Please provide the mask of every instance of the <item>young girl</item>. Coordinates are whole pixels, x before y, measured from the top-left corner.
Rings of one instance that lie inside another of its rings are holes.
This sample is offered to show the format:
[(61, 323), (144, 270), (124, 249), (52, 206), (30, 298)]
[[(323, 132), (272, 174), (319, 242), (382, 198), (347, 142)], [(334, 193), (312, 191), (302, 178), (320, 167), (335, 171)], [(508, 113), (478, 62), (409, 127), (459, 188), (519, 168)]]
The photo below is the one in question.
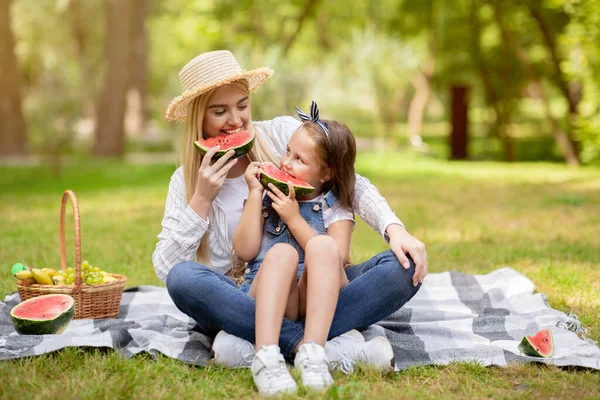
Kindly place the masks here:
[(238, 257), (249, 262), (240, 289), (256, 299), (256, 352), (252, 367), (254, 381), (260, 393), (268, 395), (296, 391), (296, 384), (286, 368), (278, 343), (283, 318), (294, 320), (305, 319), (304, 335), (298, 346), (294, 363), (300, 372), (303, 385), (313, 389), (323, 389), (333, 383), (324, 348), (332, 322), (340, 291), (348, 282), (344, 269), (349, 253), (351, 234), (354, 222), (351, 204), (354, 195), (355, 179), (354, 167), (356, 152), (355, 140), (347, 127), (334, 121), (320, 120), (317, 105), (312, 102), (310, 117), (297, 109), (299, 116), (304, 122), (292, 135), (280, 164), (282, 170), (312, 185), (316, 189), (308, 195), (296, 198), (292, 185), (287, 196), (270, 183), (266, 197), (258, 179), (260, 162), (251, 163), (244, 174), (249, 192), (239, 224), (233, 235), (233, 248)]

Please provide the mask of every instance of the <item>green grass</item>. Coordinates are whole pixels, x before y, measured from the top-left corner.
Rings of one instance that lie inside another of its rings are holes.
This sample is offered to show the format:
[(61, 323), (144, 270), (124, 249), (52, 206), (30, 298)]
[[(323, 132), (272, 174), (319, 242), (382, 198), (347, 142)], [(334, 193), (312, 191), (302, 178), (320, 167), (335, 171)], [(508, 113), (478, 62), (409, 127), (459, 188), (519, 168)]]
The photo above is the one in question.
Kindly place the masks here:
[[(471, 273), (486, 273), (507, 265), (516, 269), (531, 279), (557, 309), (578, 314), (592, 339), (600, 341), (600, 169), (571, 169), (557, 164), (541, 163), (517, 164), (450, 162), (421, 158), (405, 153), (377, 155), (362, 153), (357, 163), (358, 170), (376, 184), (414, 235), (427, 244), (431, 272), (455, 270)], [(161, 285), (152, 268), (151, 257), (163, 212), (166, 192), (173, 165), (125, 166), (116, 162), (74, 161), (65, 168), (65, 175), (57, 180), (47, 168), (0, 168), (0, 279), (0, 297), (17, 290), (9, 268), (16, 261), (39, 267), (59, 267), (58, 218), (62, 191), (68, 188), (74, 190), (80, 203), (83, 257), (109, 271), (128, 275), (128, 287), (143, 284)], [(146, 355), (123, 359), (113, 351), (69, 348), (53, 354), (0, 363), (0, 398), (53, 398), (58, 396), (73, 398), (257, 398), (249, 372), (193, 367), (165, 357), (152, 358)], [(362, 370), (350, 377), (335, 373), (336, 386), (323, 395), (299, 393), (299, 397), (343, 399), (374, 398), (598, 398), (600, 375), (597, 371), (530, 365), (514, 365), (507, 368), (486, 368), (473, 364), (454, 364), (446, 367), (417, 367), (383, 377), (374, 371)], [(363, 223), (358, 222), (353, 238), (352, 259), (359, 261), (387, 248), (386, 244)], [(72, 219), (67, 211), (68, 257), (72, 261)]]

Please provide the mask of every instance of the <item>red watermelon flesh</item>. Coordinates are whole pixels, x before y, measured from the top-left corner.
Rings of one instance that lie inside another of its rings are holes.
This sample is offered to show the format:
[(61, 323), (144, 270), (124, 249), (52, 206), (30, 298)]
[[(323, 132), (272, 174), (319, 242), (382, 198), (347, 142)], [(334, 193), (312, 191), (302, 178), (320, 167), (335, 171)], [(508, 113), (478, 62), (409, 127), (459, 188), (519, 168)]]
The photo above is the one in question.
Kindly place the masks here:
[(288, 173), (283, 171), (272, 164), (267, 163), (259, 166), (260, 174), (260, 183), (268, 190), (268, 184), (272, 183), (283, 192), (287, 195), (289, 192), (287, 181), (293, 185), (296, 196), (303, 196), (308, 194), (315, 190), (314, 187), (306, 182), (296, 178)]
[(234, 157), (238, 158), (248, 153), (253, 147), (255, 137), (253, 133), (246, 130), (230, 134), (225, 134), (196, 141), (194, 145), (201, 155), (206, 154), (210, 148), (219, 145), (219, 149), (213, 158), (219, 158), (232, 149), (235, 151)]
[(534, 336), (525, 336), (522, 340), (518, 347), (521, 352), (529, 356), (536, 357), (542, 357), (546, 358), (552, 356), (554, 351), (554, 345), (552, 333), (548, 327), (536, 333)]
[(53, 334), (62, 332), (67, 327), (73, 316), (75, 301), (71, 296), (62, 294), (50, 294), (32, 298), (22, 302), (14, 307), (10, 313), (13, 323), (17, 331), (22, 334)]

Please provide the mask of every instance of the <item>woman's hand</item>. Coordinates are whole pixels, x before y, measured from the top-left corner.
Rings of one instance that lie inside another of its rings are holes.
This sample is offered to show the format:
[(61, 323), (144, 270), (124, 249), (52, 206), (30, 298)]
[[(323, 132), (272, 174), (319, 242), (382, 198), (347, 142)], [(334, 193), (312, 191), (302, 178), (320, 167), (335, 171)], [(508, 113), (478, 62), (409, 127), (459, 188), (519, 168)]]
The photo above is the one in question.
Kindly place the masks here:
[(219, 146), (214, 146), (205, 155), (200, 166), (194, 194), (190, 202), (190, 206), (197, 212), (200, 217), (205, 218), (212, 202), (219, 193), (226, 177), (232, 167), (237, 163), (237, 159), (230, 159), (236, 153), (232, 150), (229, 151), (211, 166), (211, 160), (215, 153), (219, 150)]
[(258, 192), (262, 195), (264, 189), (259, 179), (260, 173), (259, 166), (262, 164), (259, 162), (251, 162), (247, 168), (244, 175), (247, 184), (250, 192), (254, 192), (254, 191)]
[(268, 186), (271, 191), (267, 191), (267, 195), (273, 200), (272, 205), (273, 209), (277, 212), (284, 222), (289, 226), (291, 221), (292, 221), (296, 218), (300, 217), (299, 206), (295, 198), (295, 193), (293, 185), (288, 182), (289, 193), (288, 197), (270, 182)]
[(428, 262), (426, 249), (423, 243), (408, 233), (405, 228), (397, 224), (391, 224), (386, 230), (388, 234), (390, 246), (393, 251), (402, 265), (407, 270), (410, 266), (409, 261), (405, 254), (408, 253), (415, 263), (415, 272), (412, 280), (413, 286), (417, 286), (418, 283), (422, 283), (424, 278), (428, 273)]

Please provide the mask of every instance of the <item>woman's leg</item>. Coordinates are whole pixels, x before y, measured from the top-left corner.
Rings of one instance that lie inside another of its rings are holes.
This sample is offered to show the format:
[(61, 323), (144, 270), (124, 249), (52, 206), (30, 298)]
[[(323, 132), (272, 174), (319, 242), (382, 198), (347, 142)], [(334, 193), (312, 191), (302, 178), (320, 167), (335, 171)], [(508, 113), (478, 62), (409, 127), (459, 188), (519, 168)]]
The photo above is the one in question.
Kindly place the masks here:
[(291, 318), (297, 318), (298, 300), (296, 280), (299, 256), (295, 248), (287, 244), (280, 243), (275, 245), (267, 252), (249, 291), (249, 295), (256, 299), (256, 349), (261, 349), (265, 346), (275, 345), (279, 343), (280, 332), (284, 314), (290, 317), (290, 310), (292, 313)]
[(305, 260), (304, 269), (299, 283), (300, 301), (300, 315), (305, 317), (305, 331), (302, 343), (314, 342), (321, 346), (325, 345), (336, 307), (340, 290), (342, 285), (340, 272), (341, 264), (337, 243), (332, 237), (325, 235), (319, 235), (309, 240), (305, 249)]
[[(174, 266), (170, 271), (167, 278), (167, 289), (176, 306), (183, 312), (195, 320), (203, 332), (209, 336), (214, 337), (221, 329), (251, 343), (255, 343), (255, 313), (256, 303), (254, 299), (244, 292), (239, 290), (232, 279), (205, 266), (192, 261), (184, 261)], [(284, 318), (280, 336), (280, 345), (299, 342), (303, 336), (304, 330), (302, 323)], [(293, 347), (288, 353), (292, 354)]]
[(413, 287), (412, 278), (415, 271), (415, 264), (409, 256), (410, 268), (406, 269), (401, 266), (396, 256), (390, 249), (379, 254), (363, 263), (347, 268), (346, 273), (350, 282), (341, 290), (335, 314), (329, 334), (330, 339), (353, 329), (361, 330), (386, 318), (398, 310), (416, 294), (422, 284)]
[[(421, 286), (412, 286), (412, 276), (415, 270), (414, 262), (409, 256), (410, 266), (409, 270), (403, 269), (393, 251), (389, 250), (375, 256), (366, 262), (347, 268), (346, 274), (350, 282), (340, 291), (336, 309), (329, 333), (328, 338), (331, 339), (354, 329), (363, 329), (384, 319), (398, 310), (414, 296)], [(280, 345), (287, 356), (291, 357), (302, 338), (296, 337), (289, 340), (289, 336), (281, 336)]]

